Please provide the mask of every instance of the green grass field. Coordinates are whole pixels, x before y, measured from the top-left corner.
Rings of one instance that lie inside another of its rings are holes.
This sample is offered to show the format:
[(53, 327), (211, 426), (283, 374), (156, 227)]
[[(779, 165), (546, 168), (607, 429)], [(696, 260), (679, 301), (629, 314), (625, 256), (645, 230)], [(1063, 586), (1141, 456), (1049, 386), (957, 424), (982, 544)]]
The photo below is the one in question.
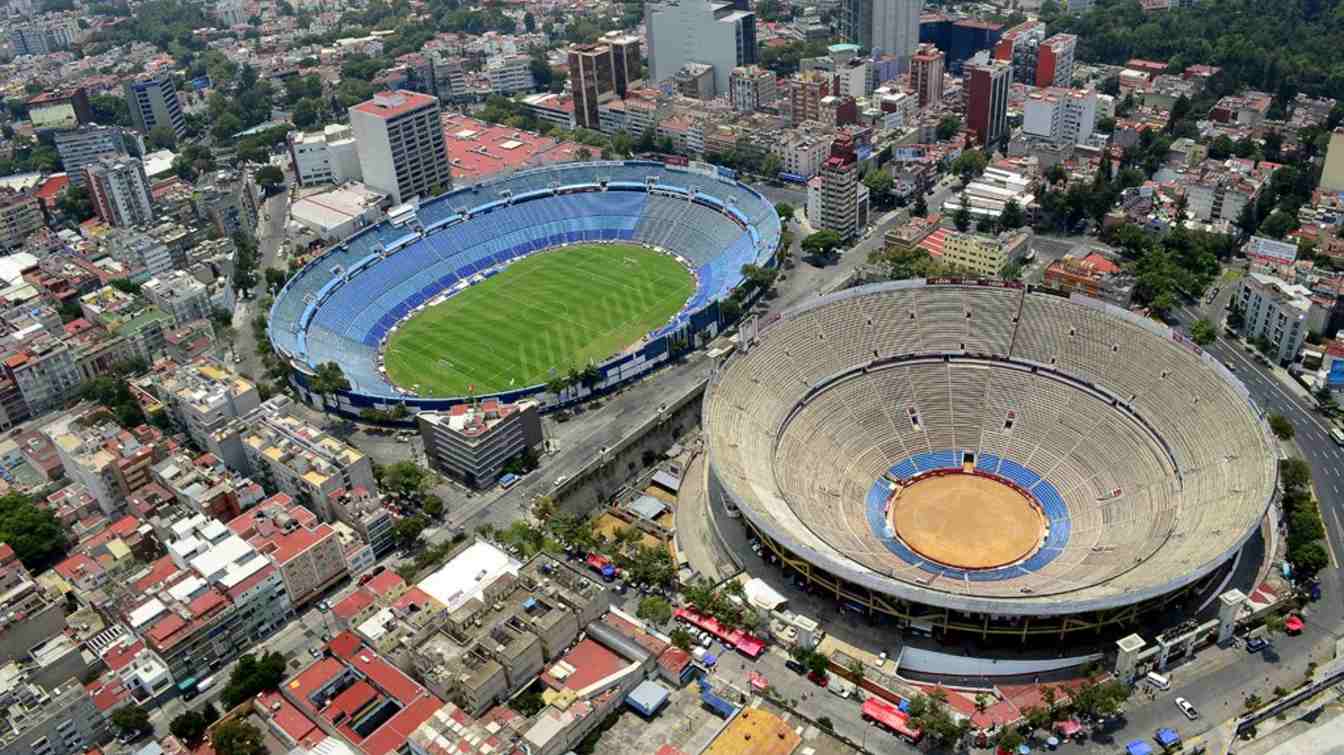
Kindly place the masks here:
[(418, 385), (420, 395), (453, 396), (467, 394), (471, 385), (479, 395), (547, 382), (553, 369), (560, 375), (606, 358), (638, 341), (640, 337), (670, 320), (693, 294), (694, 278), (675, 258), (633, 245), (580, 245), (534, 255), (512, 264), (505, 271), (471, 287), (410, 319), (390, 338), (383, 356), (390, 380), (407, 389)]

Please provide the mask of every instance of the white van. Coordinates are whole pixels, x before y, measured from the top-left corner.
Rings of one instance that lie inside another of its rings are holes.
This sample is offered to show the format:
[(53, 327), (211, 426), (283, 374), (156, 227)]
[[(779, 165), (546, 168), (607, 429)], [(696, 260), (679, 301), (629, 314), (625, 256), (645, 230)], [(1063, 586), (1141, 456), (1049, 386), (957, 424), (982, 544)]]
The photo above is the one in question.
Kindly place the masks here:
[(1333, 428), (1330, 432), (1330, 436), (1335, 443), (1340, 446), (1344, 446), (1344, 431), (1339, 428)]
[(209, 676), (199, 682), (198, 683), (196, 688), (198, 692), (202, 692), (210, 688), (214, 682), (214, 676)]
[(1170, 689), (1171, 683), (1168, 677), (1156, 672), (1149, 672), (1145, 678), (1148, 684), (1159, 690), (1165, 691)]

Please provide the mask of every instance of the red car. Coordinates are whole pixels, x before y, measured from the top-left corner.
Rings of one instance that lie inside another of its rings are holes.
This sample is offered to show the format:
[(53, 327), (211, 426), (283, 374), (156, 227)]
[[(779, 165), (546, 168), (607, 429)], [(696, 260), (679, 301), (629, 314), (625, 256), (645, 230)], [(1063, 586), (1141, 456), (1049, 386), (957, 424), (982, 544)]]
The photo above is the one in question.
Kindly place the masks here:
[(827, 687), (829, 683), (829, 679), (828, 675), (822, 674), (818, 674), (814, 672), (810, 672), (806, 677), (815, 684), (823, 688)]

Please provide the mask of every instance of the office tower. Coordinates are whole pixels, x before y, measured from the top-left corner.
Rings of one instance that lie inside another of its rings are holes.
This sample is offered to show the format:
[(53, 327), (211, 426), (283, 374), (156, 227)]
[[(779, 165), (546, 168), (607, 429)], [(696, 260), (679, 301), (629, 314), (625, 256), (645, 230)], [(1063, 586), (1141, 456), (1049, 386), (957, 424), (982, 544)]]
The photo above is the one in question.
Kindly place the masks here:
[(171, 128), (177, 137), (181, 138), (186, 132), (186, 122), (171, 77), (166, 75), (155, 78), (148, 78), (125, 82), (124, 90), (133, 124), (137, 129), (146, 134), (156, 126), (163, 125)]
[(85, 167), (86, 180), (91, 198), (98, 216), (110, 226), (121, 227), (152, 223), (154, 216), (149, 183), (141, 160), (126, 156), (112, 156), (104, 155)]
[(614, 57), (610, 46), (603, 44), (577, 44), (571, 46), (568, 52), (570, 83), (574, 104), (575, 121), (578, 126), (595, 130), (599, 129), (599, 103), (616, 98)]
[(425, 197), (452, 188), (451, 169), (440, 119), (439, 100), (432, 96), (403, 90), (378, 92), (373, 98), (350, 108), (349, 115), (364, 183), (400, 202), (419, 196)]
[(1053, 35), (1042, 42), (1039, 49), (1035, 80), (1036, 87), (1071, 87), (1075, 52), (1077, 40), (1075, 35), (1062, 33)]
[(999, 59), (980, 64), (967, 64), (963, 67), (966, 93), (966, 124), (977, 136), (981, 145), (988, 147), (1002, 139), (1007, 134), (1007, 105), (1009, 88), (1012, 80), (1012, 65)]
[(682, 0), (662, 3), (649, 2), (644, 6), (649, 48), (650, 74), (654, 82), (671, 81), (689, 62), (713, 66), (716, 92), (728, 92), (730, 88), (729, 77), (735, 67), (756, 63), (756, 19), (746, 0), (735, 0), (731, 2), (712, 2), (708, 0)]
[(134, 132), (118, 127), (91, 124), (68, 130), (54, 131), (54, 142), (72, 186), (83, 186), (86, 178), (84, 168), (104, 155), (119, 156), (130, 155), (143, 158), (144, 148), (142, 139)]
[(614, 84), (617, 95), (624, 98), (632, 83), (637, 82), (642, 78), (642, 70), (641, 49), (639, 37), (618, 32), (609, 32), (599, 40), (599, 44), (605, 44), (611, 48)]
[(893, 55), (900, 59), (903, 70), (915, 51), (919, 40), (922, 0), (843, 0), (841, 4), (840, 31), (843, 38), (871, 52)]
[(823, 163), (820, 174), (821, 180), (821, 228), (834, 231), (844, 238), (850, 238), (856, 235), (858, 230), (858, 177), (856, 155), (851, 137), (844, 133), (832, 142), (830, 157)]
[(777, 97), (776, 79), (773, 72), (756, 66), (735, 67), (730, 76), (730, 100), (735, 111), (749, 113), (773, 104)]

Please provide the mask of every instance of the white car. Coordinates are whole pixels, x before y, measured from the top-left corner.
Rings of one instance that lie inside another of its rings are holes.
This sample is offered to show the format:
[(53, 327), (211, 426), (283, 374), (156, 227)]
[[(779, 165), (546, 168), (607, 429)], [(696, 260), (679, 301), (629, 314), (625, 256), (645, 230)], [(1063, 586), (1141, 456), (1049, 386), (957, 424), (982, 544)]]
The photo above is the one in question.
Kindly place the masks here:
[(1191, 720), (1195, 720), (1199, 718), (1199, 713), (1189, 701), (1182, 697), (1176, 697), (1175, 702), (1178, 707), (1185, 716)]

